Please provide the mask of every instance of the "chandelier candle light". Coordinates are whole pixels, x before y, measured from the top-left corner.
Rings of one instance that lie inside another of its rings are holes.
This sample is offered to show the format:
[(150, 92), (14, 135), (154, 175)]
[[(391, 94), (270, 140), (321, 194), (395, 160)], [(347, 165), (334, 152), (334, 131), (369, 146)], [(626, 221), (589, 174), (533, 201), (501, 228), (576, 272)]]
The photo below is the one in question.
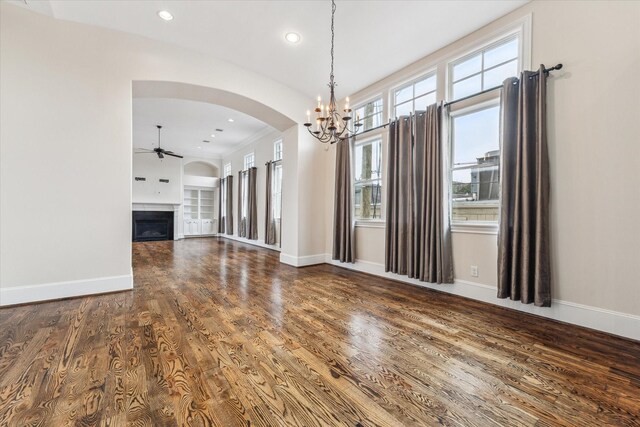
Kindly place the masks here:
[(313, 136), (323, 143), (328, 143), (333, 144), (341, 140), (345, 140), (356, 134), (358, 129), (362, 126), (357, 116), (355, 123), (352, 122), (351, 111), (349, 104), (349, 97), (346, 98), (345, 106), (343, 110), (345, 116), (341, 116), (338, 110), (334, 92), (336, 84), (334, 80), (334, 19), (336, 8), (335, 0), (332, 0), (331, 31), (331, 67), (329, 83), (330, 93), (329, 104), (325, 106), (319, 95), (317, 107), (314, 110), (316, 114), (316, 128), (312, 131), (311, 112), (307, 109), (307, 122), (303, 124)]

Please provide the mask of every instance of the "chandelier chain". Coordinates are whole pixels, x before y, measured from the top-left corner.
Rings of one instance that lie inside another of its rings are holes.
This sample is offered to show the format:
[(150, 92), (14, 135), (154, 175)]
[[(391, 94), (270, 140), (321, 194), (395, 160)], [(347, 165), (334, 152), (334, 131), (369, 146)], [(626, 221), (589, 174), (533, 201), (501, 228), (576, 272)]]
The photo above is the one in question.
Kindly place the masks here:
[(334, 19), (336, 8), (335, 0), (332, 0), (332, 8), (331, 29), (331, 69), (330, 78), (333, 83), (334, 73), (334, 38), (335, 34), (334, 29)]

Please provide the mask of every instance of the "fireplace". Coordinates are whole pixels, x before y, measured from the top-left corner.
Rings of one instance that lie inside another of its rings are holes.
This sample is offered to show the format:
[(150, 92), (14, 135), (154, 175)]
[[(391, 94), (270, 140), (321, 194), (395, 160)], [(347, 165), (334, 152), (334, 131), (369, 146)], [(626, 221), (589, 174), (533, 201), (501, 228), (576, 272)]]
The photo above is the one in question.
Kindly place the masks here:
[(132, 238), (133, 242), (172, 240), (174, 239), (174, 211), (133, 211)]

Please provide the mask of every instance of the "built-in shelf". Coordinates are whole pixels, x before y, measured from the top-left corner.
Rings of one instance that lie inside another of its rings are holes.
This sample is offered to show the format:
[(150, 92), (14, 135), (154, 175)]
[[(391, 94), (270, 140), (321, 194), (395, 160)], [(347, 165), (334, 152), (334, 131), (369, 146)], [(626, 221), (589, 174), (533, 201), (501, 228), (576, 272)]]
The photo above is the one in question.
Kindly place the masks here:
[(212, 235), (217, 233), (217, 220), (215, 216), (216, 204), (215, 191), (211, 190), (192, 188), (184, 188), (184, 195), (183, 211), (184, 223), (184, 233), (185, 237), (193, 236)]

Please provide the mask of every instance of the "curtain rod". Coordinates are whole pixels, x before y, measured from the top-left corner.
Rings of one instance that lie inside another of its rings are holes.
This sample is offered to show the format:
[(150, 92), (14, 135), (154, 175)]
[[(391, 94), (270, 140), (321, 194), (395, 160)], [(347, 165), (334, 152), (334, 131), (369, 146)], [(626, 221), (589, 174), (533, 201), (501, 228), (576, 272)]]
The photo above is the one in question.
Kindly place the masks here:
[[(442, 105), (446, 107), (484, 94), (489, 93), (502, 88), (502, 84), (473, 94), (465, 97), (448, 102), (446, 102)], [(392, 122), (390, 119), (389, 122), (381, 125), (353, 135), (355, 137), (389, 126)], [(544, 73), (548, 74), (552, 71), (562, 69), (563, 65), (564, 64), (560, 63), (552, 67), (544, 69)], [(529, 78), (537, 77), (539, 75), (537, 73)]]
[(267, 161), (265, 164), (265, 166), (269, 165), (271, 163), (277, 163), (282, 161), (282, 159), (277, 159), (279, 160), (271, 161)]

